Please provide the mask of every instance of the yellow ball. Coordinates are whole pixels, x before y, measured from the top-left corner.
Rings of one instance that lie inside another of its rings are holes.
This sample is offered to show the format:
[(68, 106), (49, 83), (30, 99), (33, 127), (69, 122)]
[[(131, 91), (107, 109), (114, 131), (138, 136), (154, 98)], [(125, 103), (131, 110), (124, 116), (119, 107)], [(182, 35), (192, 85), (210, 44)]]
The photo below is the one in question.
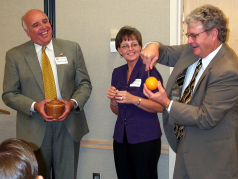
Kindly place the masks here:
[(157, 89), (158, 81), (155, 77), (150, 77), (146, 79), (145, 83), (148, 89), (153, 90)]

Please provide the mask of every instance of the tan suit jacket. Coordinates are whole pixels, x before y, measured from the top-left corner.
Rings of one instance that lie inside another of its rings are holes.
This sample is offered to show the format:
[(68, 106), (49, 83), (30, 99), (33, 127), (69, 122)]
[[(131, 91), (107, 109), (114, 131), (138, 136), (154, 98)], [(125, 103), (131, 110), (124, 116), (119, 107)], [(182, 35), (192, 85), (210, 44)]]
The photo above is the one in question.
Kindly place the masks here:
[[(200, 179), (223, 179), (238, 178), (238, 62), (236, 57), (232, 50), (225, 43), (213, 59), (203, 73), (196, 86), (193, 93), (190, 105), (180, 103), (178, 101), (181, 95), (181, 90), (182, 86), (178, 86), (177, 82), (177, 78), (183, 70), (187, 69), (191, 64), (198, 60), (198, 57), (194, 55), (190, 45), (174, 46), (170, 47), (160, 44), (160, 57), (158, 62), (165, 65), (174, 67), (166, 87), (166, 91), (169, 97), (173, 101), (169, 115), (165, 108), (163, 112), (163, 120), (165, 133), (171, 147), (177, 154), (176, 166), (184, 165), (184, 169), (188, 171), (188, 178), (193, 179), (195, 178)], [(184, 125), (184, 136), (180, 141), (176, 139), (173, 129), (174, 124)], [(179, 179), (175, 175), (174, 178)]]
[[(42, 74), (40, 66), (35, 49), (34, 45), (32, 41), (29, 41), (6, 52), (6, 59), (2, 98), (5, 104), (17, 111), (17, 137), (25, 140), (29, 142), (33, 145), (33, 149), (36, 150), (40, 147), (44, 137), (47, 124), (38, 112), (34, 112), (30, 115), (29, 115), (31, 104), (34, 102), (39, 102), (45, 99), (44, 92), (44, 88)], [(66, 100), (75, 99), (78, 103), (80, 111), (73, 110), (65, 120), (64, 122), (68, 131), (75, 142), (79, 142), (83, 135), (89, 132), (84, 111), (83, 109), (85, 104), (89, 98), (92, 88), (89, 76), (85, 64), (82, 52), (80, 46), (76, 43), (64, 40), (56, 39), (52, 39), (54, 49), (55, 57), (66, 56), (69, 64), (57, 65), (57, 70), (59, 86), (62, 99)]]

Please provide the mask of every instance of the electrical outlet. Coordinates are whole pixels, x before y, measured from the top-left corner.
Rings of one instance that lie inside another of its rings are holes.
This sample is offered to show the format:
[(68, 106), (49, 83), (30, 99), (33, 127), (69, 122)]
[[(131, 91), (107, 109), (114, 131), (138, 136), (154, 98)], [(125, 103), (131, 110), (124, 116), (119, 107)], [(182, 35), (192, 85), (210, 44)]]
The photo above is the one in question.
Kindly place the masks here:
[(101, 173), (93, 173), (93, 179), (103, 179), (101, 177)]

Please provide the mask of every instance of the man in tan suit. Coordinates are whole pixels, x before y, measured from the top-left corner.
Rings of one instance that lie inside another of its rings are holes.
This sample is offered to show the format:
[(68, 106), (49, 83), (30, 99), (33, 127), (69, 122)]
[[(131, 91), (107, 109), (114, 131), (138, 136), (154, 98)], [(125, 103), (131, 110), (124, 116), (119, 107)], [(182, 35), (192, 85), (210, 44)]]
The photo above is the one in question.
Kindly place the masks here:
[[(147, 70), (152, 67), (156, 60), (160, 63), (174, 68), (170, 76), (165, 91), (159, 82), (158, 84), (159, 92), (153, 93), (144, 85), (144, 94), (153, 100), (164, 106), (163, 115), (163, 121), (165, 133), (171, 148), (177, 153), (173, 179), (238, 179), (238, 63), (237, 58), (233, 51), (225, 43), (227, 34), (227, 30), (226, 26), (227, 20), (219, 9), (213, 6), (206, 5), (196, 9), (189, 14), (186, 20), (188, 26), (187, 30), (188, 44), (177, 46), (166, 46), (161, 43), (151, 43), (141, 53)], [(195, 73), (195, 83), (192, 79)], [(203, 66), (200, 66), (200, 58)], [(186, 102), (182, 102), (184, 98)]]
[[(79, 151), (79, 144), (82, 137), (88, 132), (88, 128), (85, 115), (83, 108), (91, 93), (92, 88), (89, 76), (85, 64), (82, 52), (80, 46), (76, 43), (64, 40), (52, 38), (52, 28), (46, 15), (41, 11), (33, 9), (27, 12), (22, 19), (23, 26), (25, 31), (32, 40), (10, 50), (6, 54), (6, 60), (2, 99), (6, 105), (17, 111), (17, 138), (23, 139), (31, 143), (36, 155), (39, 165), (39, 172), (45, 179), (50, 178), (51, 169), (56, 179), (76, 179)], [(63, 114), (58, 121), (52, 122), (52, 116), (48, 116), (45, 112), (45, 104), (51, 100), (45, 98), (44, 86), (42, 72), (41, 55), (43, 46), (46, 46), (46, 53), (49, 58), (53, 73), (58, 99), (65, 104), (65, 109)]]

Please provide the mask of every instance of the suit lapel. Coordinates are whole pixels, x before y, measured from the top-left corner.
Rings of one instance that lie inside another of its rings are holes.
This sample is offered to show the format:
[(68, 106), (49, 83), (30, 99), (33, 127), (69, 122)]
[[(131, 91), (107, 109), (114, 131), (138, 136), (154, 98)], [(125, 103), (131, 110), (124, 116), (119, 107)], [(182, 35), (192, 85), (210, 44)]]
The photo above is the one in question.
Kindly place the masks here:
[(178, 101), (180, 99), (182, 88), (183, 80), (181, 83), (181, 80), (179, 85), (178, 82), (178, 78), (179, 78), (184, 75), (186, 75), (187, 68), (192, 64), (198, 60), (198, 57), (192, 54), (193, 55), (185, 56), (181, 57), (176, 64), (169, 78), (166, 89), (167, 94), (169, 94), (169, 97), (170, 99)]
[(28, 42), (27, 47), (25, 53), (25, 57), (26, 61), (29, 66), (29, 69), (30, 67), (32, 73), (36, 80), (43, 94), (44, 94), (44, 86), (43, 82), (42, 73), (38, 58), (36, 52), (33, 42), (29, 41), (29, 44)]
[(227, 48), (226, 44), (223, 44), (223, 45), (216, 55), (214, 57), (212, 60), (209, 64), (204, 71), (197, 84), (193, 92), (193, 96), (196, 92), (196, 91), (198, 88), (200, 84), (204, 78), (208, 73), (214, 66), (218, 60), (222, 58), (223, 57), (225, 52)]
[[(131, 75), (128, 82), (128, 85), (132, 84), (134, 81), (138, 76), (140, 69), (140, 67), (142, 63), (142, 59), (140, 58), (139, 58), (135, 66), (132, 71)], [(126, 71), (126, 75), (127, 77), (127, 73)]]
[[(64, 52), (62, 44), (60, 43), (59, 42), (57, 39), (52, 38), (53, 45), (55, 56), (55, 57), (59, 57), (66, 56), (66, 54)], [(56, 63), (57, 71), (58, 79), (59, 87), (60, 91), (61, 91), (63, 83), (64, 74), (66, 65), (57, 65)]]

